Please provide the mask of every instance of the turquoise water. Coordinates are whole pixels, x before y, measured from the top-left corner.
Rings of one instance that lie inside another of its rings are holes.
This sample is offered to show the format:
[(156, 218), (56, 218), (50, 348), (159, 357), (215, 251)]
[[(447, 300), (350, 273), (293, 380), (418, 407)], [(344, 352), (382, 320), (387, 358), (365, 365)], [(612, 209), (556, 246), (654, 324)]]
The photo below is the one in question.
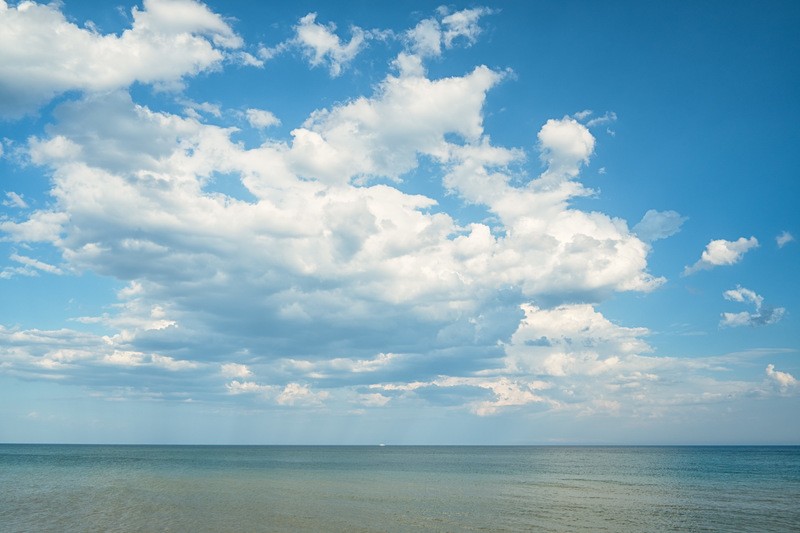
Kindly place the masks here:
[(355, 531), (591, 531), (595, 532), (684, 531), (800, 531), (800, 447), (458, 447), (132, 446), (0, 445), (0, 531)]

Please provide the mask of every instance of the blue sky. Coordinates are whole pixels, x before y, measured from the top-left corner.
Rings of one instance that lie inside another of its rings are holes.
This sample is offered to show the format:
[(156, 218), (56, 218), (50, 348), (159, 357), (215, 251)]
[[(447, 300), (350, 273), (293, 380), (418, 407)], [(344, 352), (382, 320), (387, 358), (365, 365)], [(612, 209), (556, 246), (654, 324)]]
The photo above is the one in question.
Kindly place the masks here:
[(618, 2), (380, 3), (268, 3), (159, 0), (115, 6), (104, 2), (0, 2), (0, 442), (528, 444), (567, 443), (799, 443), (800, 310), (797, 146), (800, 84), (800, 9), (792, 2)]

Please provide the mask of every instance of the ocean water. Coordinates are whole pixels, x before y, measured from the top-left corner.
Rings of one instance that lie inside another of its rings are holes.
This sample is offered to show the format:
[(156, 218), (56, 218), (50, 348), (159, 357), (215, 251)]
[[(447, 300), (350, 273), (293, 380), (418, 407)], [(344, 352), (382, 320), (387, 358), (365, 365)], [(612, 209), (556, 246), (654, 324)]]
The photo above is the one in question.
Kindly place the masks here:
[(0, 532), (54, 531), (187, 532), (218, 531), (339, 531), (343, 532), (418, 531), (664, 532), (669, 531), (779, 532), (800, 531), (800, 447), (565, 447), (333, 446), (97, 446), (0, 444)]

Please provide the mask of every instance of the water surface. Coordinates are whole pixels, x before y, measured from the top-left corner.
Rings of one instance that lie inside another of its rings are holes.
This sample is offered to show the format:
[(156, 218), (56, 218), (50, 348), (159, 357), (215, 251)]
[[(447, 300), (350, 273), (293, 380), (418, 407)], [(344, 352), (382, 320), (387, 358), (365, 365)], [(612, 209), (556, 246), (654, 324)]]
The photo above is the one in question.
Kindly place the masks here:
[(603, 532), (674, 531), (800, 531), (800, 447), (586, 447), (244, 446), (134, 446), (0, 445), (0, 531), (45, 531), (533, 531), (550, 532), (585, 531)]

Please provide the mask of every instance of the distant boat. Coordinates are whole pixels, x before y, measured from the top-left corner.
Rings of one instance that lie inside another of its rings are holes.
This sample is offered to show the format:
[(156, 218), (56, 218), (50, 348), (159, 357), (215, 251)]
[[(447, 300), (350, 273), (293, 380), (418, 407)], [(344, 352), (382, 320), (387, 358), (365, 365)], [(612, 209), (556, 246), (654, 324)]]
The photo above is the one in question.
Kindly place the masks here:
[(380, 442), (379, 447), (384, 447), (387, 445), (383, 443), (381, 443)]

